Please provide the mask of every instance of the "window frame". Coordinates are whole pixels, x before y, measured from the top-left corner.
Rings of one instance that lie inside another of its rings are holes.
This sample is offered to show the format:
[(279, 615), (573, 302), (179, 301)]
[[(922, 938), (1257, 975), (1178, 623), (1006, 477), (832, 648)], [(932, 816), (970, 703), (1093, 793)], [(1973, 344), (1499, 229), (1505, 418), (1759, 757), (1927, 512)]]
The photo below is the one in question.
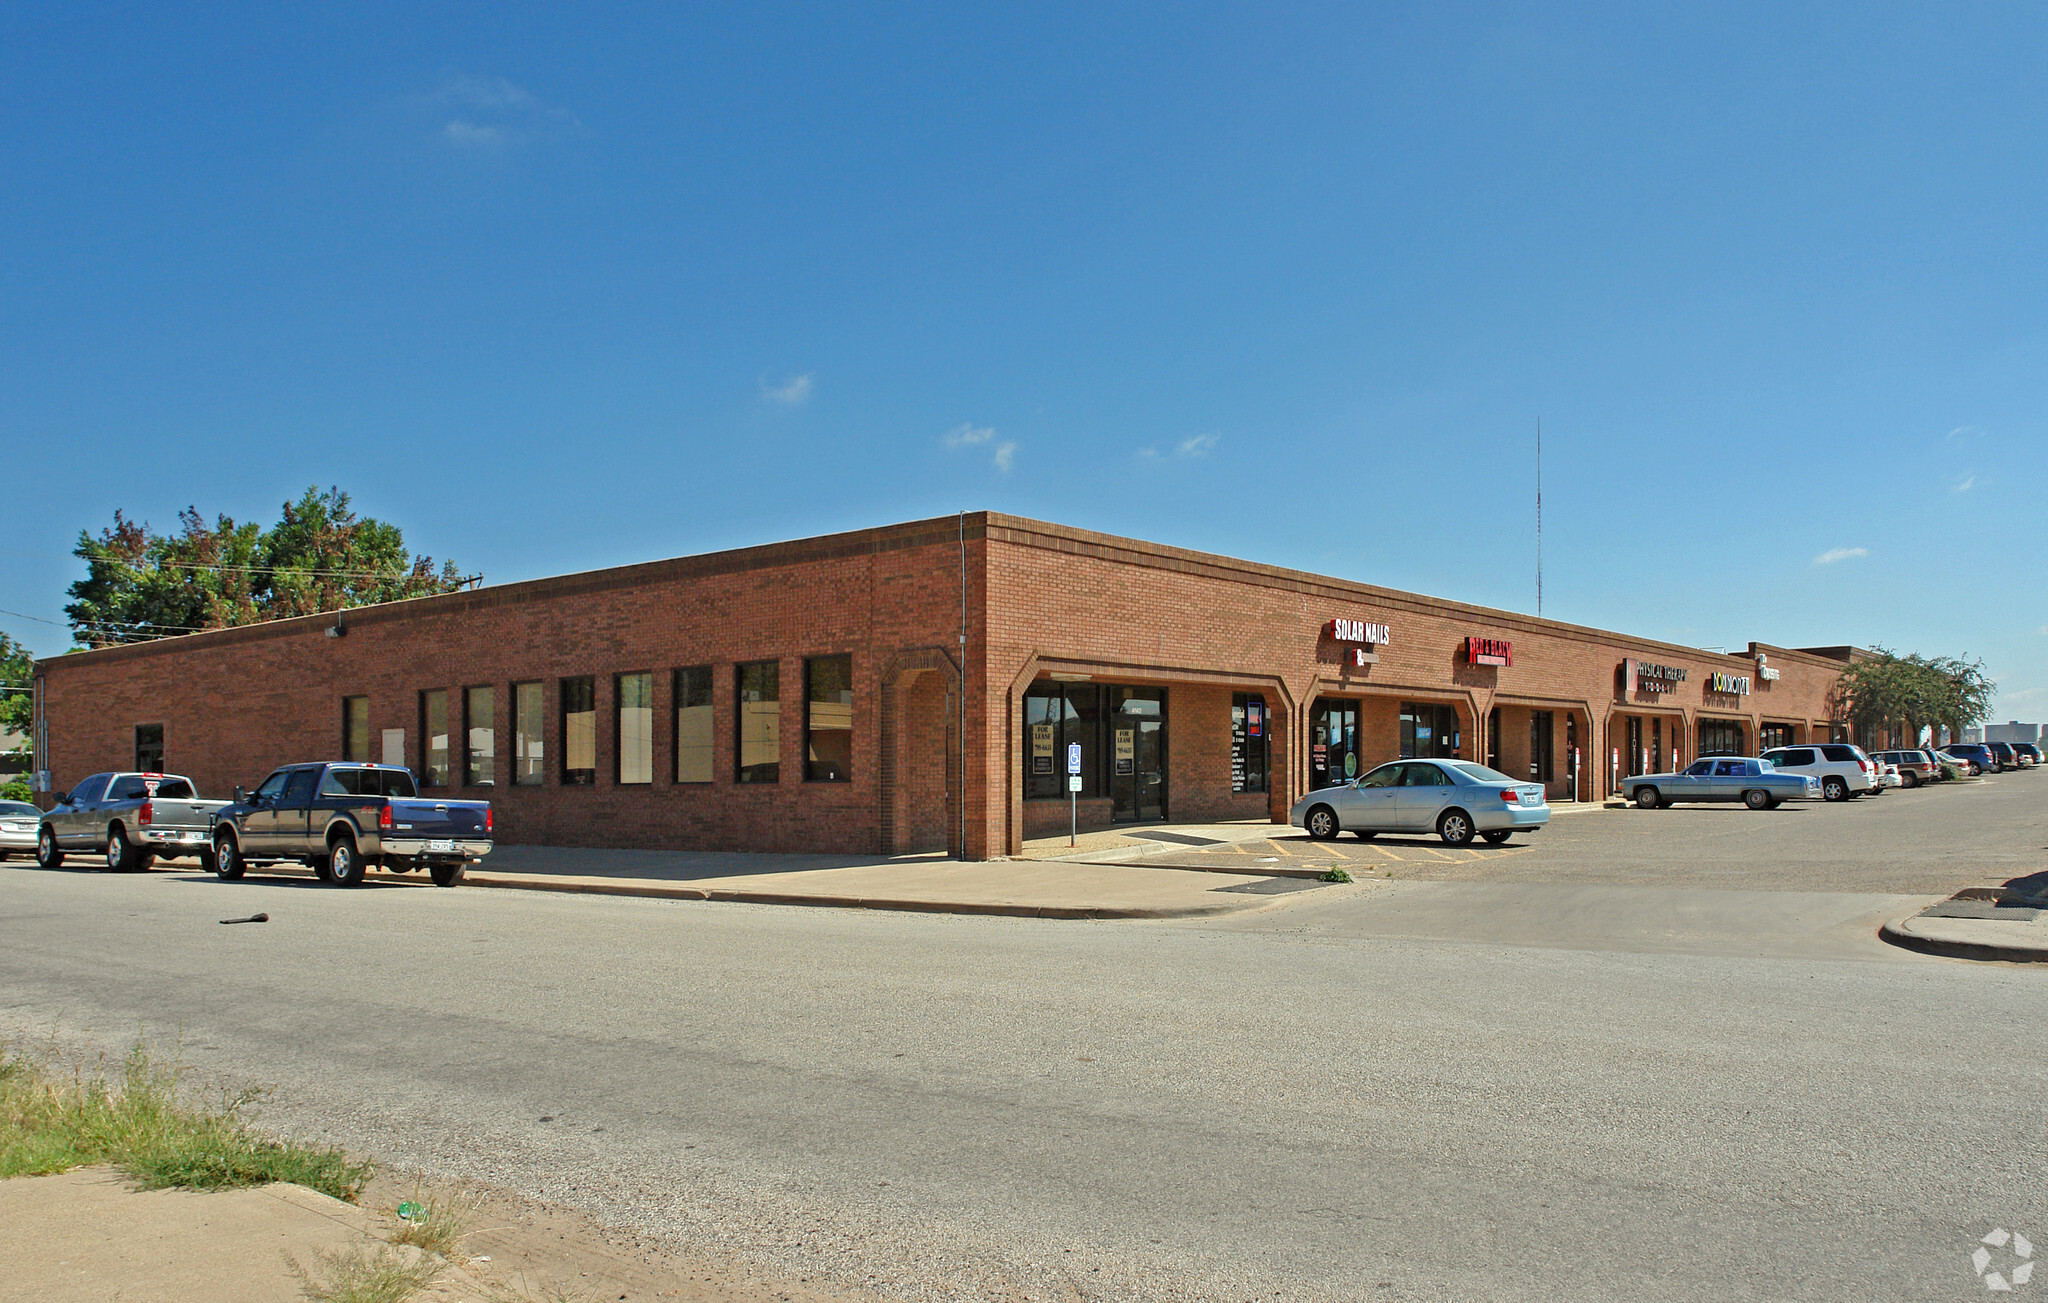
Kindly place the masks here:
[[(164, 724), (160, 723), (138, 724), (134, 726), (134, 747), (135, 771), (147, 773), (164, 773), (165, 757)], [(154, 729), (156, 734), (154, 747), (156, 762), (153, 766), (143, 764), (144, 748), (142, 734), (145, 729)]]
[[(1268, 794), (1270, 790), (1271, 754), (1271, 714), (1263, 693), (1234, 693), (1231, 706), (1232, 794)], [(1251, 705), (1258, 703), (1259, 732), (1255, 745), (1250, 730)], [(1240, 752), (1244, 761), (1241, 772), (1238, 763)], [(1256, 781), (1253, 776), (1254, 767), (1257, 771)]]
[[(596, 675), (570, 675), (558, 679), (558, 745), (560, 753), (559, 780), (562, 787), (596, 787), (596, 762), (597, 726)], [(591, 715), (590, 731), (591, 763), (589, 767), (571, 767), (569, 750), (570, 688), (572, 684), (588, 685), (589, 710), (572, 712)]]
[[(715, 665), (705, 664), (673, 668), (671, 672), (671, 713), (674, 717), (671, 738), (671, 780), (674, 785), (695, 787), (711, 785), (716, 782)], [(685, 709), (705, 709), (709, 735), (706, 740), (702, 777), (684, 778), (683, 773), (683, 731), (681, 713)], [(685, 706), (685, 677), (702, 674), (703, 701)]]
[[(613, 781), (615, 786), (650, 786), (654, 784), (655, 762), (654, 730), (655, 712), (655, 676), (651, 670), (632, 670), (615, 673), (612, 677), (613, 687), (613, 729), (614, 751)], [(646, 695), (645, 778), (628, 780), (625, 776), (624, 682), (632, 677), (646, 680)]]
[[(447, 688), (432, 688), (419, 691), (419, 709), (421, 742), (420, 767), (416, 776), (421, 789), (446, 790), (449, 786), (450, 773), (451, 731), (448, 725)], [(433, 777), (434, 732), (430, 721), (429, 698), (440, 697), (442, 753), (438, 782)]]
[[(341, 740), (341, 759), (346, 763), (369, 763), (370, 713), (368, 695), (364, 694), (343, 695), (342, 701)], [(363, 734), (362, 755), (354, 754), (352, 750), (352, 715), (357, 703), (360, 703)]]
[[(854, 731), (853, 722), (854, 670), (852, 653), (845, 652), (805, 658), (803, 664), (803, 753), (804, 781), (811, 783), (849, 783), (853, 781), (854, 767), (853, 763)], [(844, 729), (817, 730), (813, 725), (814, 688), (813, 679), (814, 667), (822, 662), (844, 662), (846, 667), (845, 684), (847, 717)], [(836, 776), (817, 774), (813, 765), (832, 763), (814, 761), (813, 756), (813, 734), (820, 731), (845, 734), (847, 756), (844, 773)]]
[[(463, 788), (496, 787), (497, 719), (495, 684), (465, 685), (462, 689), (462, 784)], [(477, 726), (474, 721), (474, 698), (477, 693), (488, 693), (491, 716), (490, 731), (490, 754), (485, 758), (490, 766), (490, 776), (479, 781), (473, 738)]]
[[(736, 784), (759, 785), (775, 785), (781, 782), (780, 767), (781, 733), (780, 660), (767, 659), (734, 663), (734, 719), (735, 725), (734, 780)], [(746, 706), (750, 704), (745, 697), (747, 671), (765, 668), (772, 677), (774, 696), (774, 759), (749, 765), (745, 762), (747, 742), (746, 727)]]
[[(546, 720), (545, 680), (523, 680), (509, 683), (509, 704), (511, 708), (513, 750), (509, 787), (541, 787), (546, 785)], [(527, 778), (525, 771), (529, 757), (522, 751), (529, 737), (535, 742), (537, 755), (532, 768), (532, 778)], [(532, 717), (528, 719), (523, 704), (523, 689), (534, 689), (535, 704)]]

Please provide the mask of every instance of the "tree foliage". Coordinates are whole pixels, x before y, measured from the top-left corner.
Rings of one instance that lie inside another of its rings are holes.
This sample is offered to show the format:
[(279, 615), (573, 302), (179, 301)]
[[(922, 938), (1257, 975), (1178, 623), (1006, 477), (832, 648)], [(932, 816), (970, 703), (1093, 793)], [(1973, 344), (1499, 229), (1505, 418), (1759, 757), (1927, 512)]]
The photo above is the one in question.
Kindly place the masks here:
[(180, 532), (162, 535), (116, 511), (113, 525), (98, 533), (82, 532), (74, 553), (87, 563), (87, 575), (70, 586), (67, 610), (78, 643), (93, 647), (339, 610), (455, 590), (463, 582), (453, 561), (436, 570), (433, 558), (409, 554), (399, 527), (355, 514), (345, 491), (310, 487), (298, 500), (284, 504), (280, 521), (268, 529), (221, 515), (210, 523), (191, 507), (179, 514)]
[(1902, 656), (1880, 647), (1871, 658), (1853, 661), (1842, 673), (1835, 688), (1839, 714), (1860, 732), (1887, 728), (1915, 740), (1923, 727), (1945, 727), (1953, 737), (1989, 716), (1996, 685), (1985, 673), (1982, 662), (1964, 657), (1924, 657), (1916, 653)]
[[(14, 761), (6, 769), (28, 769), (27, 756), (31, 749), (33, 658), (28, 650), (5, 633), (0, 631), (0, 735), (19, 733), (24, 741), (1, 752)], [(28, 785), (19, 779), (0, 783), (0, 799), (27, 801), (30, 797)]]

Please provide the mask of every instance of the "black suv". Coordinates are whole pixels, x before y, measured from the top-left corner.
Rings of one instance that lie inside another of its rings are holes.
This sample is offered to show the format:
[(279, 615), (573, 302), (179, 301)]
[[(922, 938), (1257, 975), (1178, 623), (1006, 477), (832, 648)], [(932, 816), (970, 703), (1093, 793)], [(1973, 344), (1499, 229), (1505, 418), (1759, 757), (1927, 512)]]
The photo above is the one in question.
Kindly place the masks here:
[(1992, 756), (2000, 773), (2023, 768), (2022, 763), (2012, 744), (2004, 742), (1987, 742), (1985, 746)]

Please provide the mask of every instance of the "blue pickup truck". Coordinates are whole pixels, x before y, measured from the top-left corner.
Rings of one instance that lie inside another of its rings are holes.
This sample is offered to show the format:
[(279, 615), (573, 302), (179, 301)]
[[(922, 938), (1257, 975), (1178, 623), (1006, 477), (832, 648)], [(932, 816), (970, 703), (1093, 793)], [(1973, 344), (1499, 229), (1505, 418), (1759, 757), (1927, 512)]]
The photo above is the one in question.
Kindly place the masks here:
[(412, 772), (400, 767), (359, 763), (311, 763), (279, 767), (251, 793), (236, 788), (235, 799), (217, 814), (213, 824), (212, 867), (222, 880), (240, 879), (248, 865), (295, 861), (311, 866), (318, 878), (344, 886), (358, 886), (370, 864), (401, 872), (426, 867), (437, 886), (457, 886), (468, 865), (491, 853), (494, 822), (489, 802), (419, 798)]

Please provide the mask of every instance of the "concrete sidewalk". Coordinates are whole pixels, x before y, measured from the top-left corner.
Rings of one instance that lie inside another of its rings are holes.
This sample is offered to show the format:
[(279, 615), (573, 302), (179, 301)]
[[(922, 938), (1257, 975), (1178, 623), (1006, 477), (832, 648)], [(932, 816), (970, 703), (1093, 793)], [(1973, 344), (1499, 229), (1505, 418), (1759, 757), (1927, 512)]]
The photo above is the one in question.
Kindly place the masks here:
[(1914, 915), (1887, 922), (1880, 932), (1885, 940), (1903, 947), (1951, 957), (2012, 962), (2048, 962), (2048, 871), (2014, 879), (2000, 886), (1971, 887)]
[(1221, 872), (1141, 864), (1021, 860), (962, 862), (935, 856), (877, 857), (719, 852), (674, 852), (519, 846), (503, 846), (466, 878), (467, 884), (482, 887), (722, 901), (1051, 918), (1185, 918), (1231, 913), (1272, 903), (1274, 897), (1322, 887), (1320, 870), (1306, 876), (1278, 864)]
[[(387, 1242), (391, 1219), (296, 1185), (280, 1184), (224, 1192), (141, 1191), (112, 1168), (92, 1167), (58, 1175), (0, 1180), (0, 1246), (0, 1299), (60, 1303), (175, 1303), (203, 1299), (213, 1303), (296, 1303), (304, 1297), (286, 1258), (319, 1276), (317, 1254), (377, 1249)], [(420, 1303), (495, 1296), (457, 1264), (448, 1264), (434, 1284), (415, 1297)], [(399, 1253), (417, 1258), (418, 1250), (399, 1249)]]

